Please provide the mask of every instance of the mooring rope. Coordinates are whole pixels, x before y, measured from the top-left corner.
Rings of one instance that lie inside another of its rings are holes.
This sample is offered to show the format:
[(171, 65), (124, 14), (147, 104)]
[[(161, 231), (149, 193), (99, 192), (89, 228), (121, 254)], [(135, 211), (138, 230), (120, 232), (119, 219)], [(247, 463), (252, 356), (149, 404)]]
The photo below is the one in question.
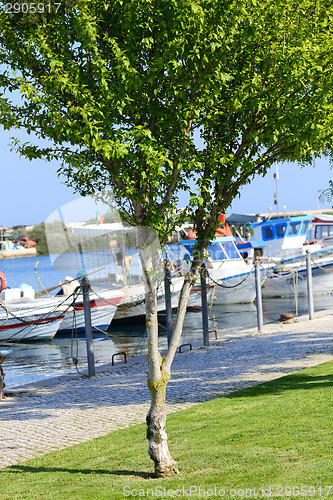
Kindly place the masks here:
[(333, 269), (326, 269), (321, 266), (311, 257), (311, 260), (316, 266), (317, 267), (322, 270), (326, 272), (333, 272)]

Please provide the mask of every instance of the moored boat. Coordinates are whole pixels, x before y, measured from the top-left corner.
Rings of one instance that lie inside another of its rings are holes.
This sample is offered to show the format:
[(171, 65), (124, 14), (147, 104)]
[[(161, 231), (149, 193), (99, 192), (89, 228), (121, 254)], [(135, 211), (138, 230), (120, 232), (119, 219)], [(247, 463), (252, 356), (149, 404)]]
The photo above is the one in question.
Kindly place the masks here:
[[(121, 302), (118, 306), (114, 318), (115, 321), (119, 320), (134, 321), (145, 317), (146, 312), (145, 307), (146, 298), (145, 291), (145, 287), (142, 283), (135, 285), (130, 285), (123, 288), (124, 294), (123, 300)], [(180, 294), (184, 281), (184, 277), (181, 276), (171, 278), (171, 306), (174, 311), (177, 308)], [(165, 286), (163, 281), (157, 289), (157, 307), (158, 313), (164, 313), (166, 308), (165, 297)], [(191, 289), (188, 307), (201, 307), (201, 297), (200, 286), (195, 286)], [(209, 291), (212, 291), (213, 286), (209, 286)]]
[[(121, 289), (107, 289), (105, 290), (94, 290), (89, 294), (91, 317), (92, 330), (95, 331), (105, 330), (110, 326), (118, 307), (123, 297), (124, 293)], [(50, 300), (56, 300), (63, 306), (72, 304), (70, 310), (66, 312), (65, 317), (59, 328), (59, 332), (63, 332), (72, 330), (83, 331), (85, 328), (85, 322), (83, 301), (83, 297), (82, 293), (78, 293), (73, 303), (73, 296), (69, 296), (67, 299), (60, 295)]]
[[(76, 288), (79, 284), (76, 280), (68, 279), (70, 286), (63, 285), (65, 294), (52, 296), (35, 298), (35, 292), (32, 288), (23, 290), (19, 288), (15, 289), (6, 289), (1, 292), (2, 304), (4, 310), (8, 309), (10, 315), (12, 313), (21, 318), (22, 313), (27, 317), (30, 315), (35, 316), (35, 310), (41, 316), (41, 320), (52, 314), (56, 317), (60, 315), (62, 319), (54, 333), (74, 330), (81, 331), (85, 330), (85, 324), (83, 300), (83, 294)], [(93, 330), (104, 330), (108, 328), (116, 311), (117, 307), (123, 296), (123, 292), (118, 289), (113, 290), (104, 290), (90, 293), (90, 299), (91, 321)], [(8, 322), (2, 329), (8, 330)], [(32, 321), (36, 322), (38, 319), (36, 316)]]
[[(233, 236), (217, 237), (207, 249), (208, 257), (205, 261), (208, 279), (210, 284), (215, 284), (215, 291), (214, 304), (251, 303), (254, 301), (256, 292), (255, 289), (255, 276), (253, 263), (246, 262), (241, 256), (237, 247)], [(179, 242), (180, 248), (180, 259), (183, 275), (189, 269), (191, 257), (193, 253), (195, 242), (194, 240), (183, 240)], [(262, 277), (264, 278), (266, 272), (262, 271)]]
[(44, 307), (38, 310), (38, 307), (30, 307), (24, 308), (9, 304), (4, 311), (0, 313), (0, 341), (5, 342), (19, 342), (35, 340), (49, 340), (53, 338), (57, 332), (64, 318), (64, 313), (59, 311), (55, 312), (52, 307), (47, 309)]
[(310, 225), (315, 216), (300, 216), (281, 219), (274, 219), (253, 224), (254, 240), (263, 240), (265, 244), (262, 250), (263, 260), (262, 264), (267, 270), (268, 276), (262, 288), (262, 294), (263, 298), (292, 296), (307, 293), (307, 272), (305, 259), (307, 252), (311, 254), (312, 280), (313, 293), (317, 294), (330, 293), (333, 289), (333, 245), (324, 246), (322, 239), (308, 241)]

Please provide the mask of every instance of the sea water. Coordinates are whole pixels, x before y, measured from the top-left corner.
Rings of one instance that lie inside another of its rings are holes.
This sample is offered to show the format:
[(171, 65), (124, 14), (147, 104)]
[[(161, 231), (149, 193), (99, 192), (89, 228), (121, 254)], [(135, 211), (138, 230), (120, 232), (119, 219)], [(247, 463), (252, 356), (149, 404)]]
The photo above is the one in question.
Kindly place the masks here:
[[(50, 341), (10, 344), (2, 343), (0, 347), (12, 349), (13, 353), (5, 361), (3, 365), (6, 374), (5, 381), (8, 388), (55, 376), (71, 373), (77, 370), (81, 372), (87, 368), (86, 343), (84, 334), (78, 335), (66, 334), (58, 334)], [(120, 363), (124, 356), (116, 354), (125, 352), (127, 357), (136, 356), (147, 353), (147, 342), (144, 322), (137, 322), (130, 325), (126, 325), (119, 323), (113, 323), (107, 332), (94, 333), (94, 351), (95, 363), (97, 367), (106, 363), (111, 363), (113, 354)], [(8, 286), (12, 288), (18, 287), (24, 283), (33, 287), (36, 291), (55, 286), (65, 278), (65, 274), (53, 269), (49, 256), (39, 256), (0, 260), (0, 269), (6, 276)], [(257, 312), (254, 304), (237, 304), (233, 305), (213, 305), (209, 311), (209, 330), (218, 330), (220, 336), (239, 333), (245, 328), (256, 327), (257, 321)], [(277, 321), (283, 312), (303, 314), (307, 313), (307, 297), (287, 300), (277, 299), (263, 301), (264, 323)], [(194, 346), (202, 345), (201, 311), (186, 313), (181, 344), (190, 343)], [(333, 295), (316, 296), (314, 300), (315, 311), (333, 308)], [(159, 341), (161, 350), (166, 349), (167, 345), (166, 330), (165, 324), (161, 321), (159, 327)], [(78, 358), (78, 364), (76, 369), (72, 357)]]

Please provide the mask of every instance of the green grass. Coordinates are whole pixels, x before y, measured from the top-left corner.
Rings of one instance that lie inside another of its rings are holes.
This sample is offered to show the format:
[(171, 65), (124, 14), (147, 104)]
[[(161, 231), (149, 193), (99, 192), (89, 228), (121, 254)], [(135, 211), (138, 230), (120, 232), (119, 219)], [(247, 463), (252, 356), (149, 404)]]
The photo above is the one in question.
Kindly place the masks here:
[[(201, 498), (216, 498), (214, 488), (225, 490), (224, 498), (265, 498), (261, 490), (272, 486), (271, 495), (280, 498), (322, 498), (333, 497), (333, 490), (324, 487), (333, 484), (332, 446), (333, 442), (332, 418), (333, 388), (333, 363), (326, 363), (317, 367), (309, 369), (193, 407), (169, 416), (167, 422), (170, 452), (179, 463), (181, 475), (165, 479), (156, 479), (151, 476), (153, 465), (147, 455), (147, 445), (144, 425), (138, 425), (92, 441), (3, 469), (0, 473), (0, 499), (87, 499), (92, 500), (130, 498), (153, 498), (172, 498), (170, 490), (185, 489), (188, 498), (199, 498), (199, 491), (194, 492), (194, 487), (201, 488)], [(289, 494), (288, 486), (295, 487)]]

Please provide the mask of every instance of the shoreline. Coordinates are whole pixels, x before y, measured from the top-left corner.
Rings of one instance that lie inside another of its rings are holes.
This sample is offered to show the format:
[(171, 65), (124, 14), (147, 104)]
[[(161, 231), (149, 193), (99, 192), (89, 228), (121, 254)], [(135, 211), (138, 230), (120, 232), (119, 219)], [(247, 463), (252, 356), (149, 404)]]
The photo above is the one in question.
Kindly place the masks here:
[(4, 250), (0, 251), (0, 259), (8, 259), (26, 257), (34, 257), (39, 255), (37, 252), (36, 248), (28, 248), (30, 249), (16, 250)]

